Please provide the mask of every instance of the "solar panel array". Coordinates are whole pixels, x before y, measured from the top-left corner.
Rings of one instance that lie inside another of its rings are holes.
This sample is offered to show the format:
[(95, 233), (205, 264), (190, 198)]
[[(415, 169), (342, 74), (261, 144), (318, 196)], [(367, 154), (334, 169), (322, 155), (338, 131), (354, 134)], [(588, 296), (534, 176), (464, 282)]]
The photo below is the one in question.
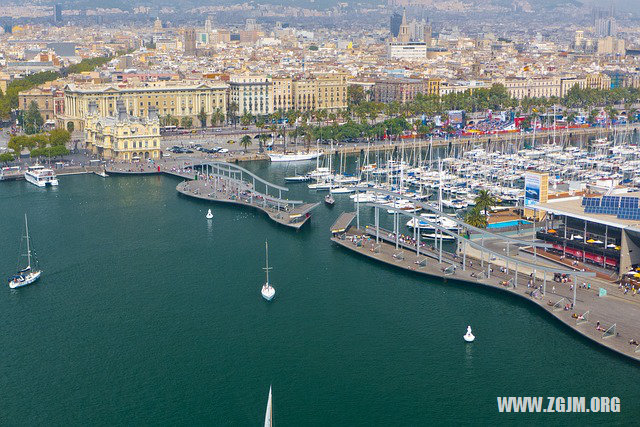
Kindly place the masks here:
[(600, 197), (583, 197), (582, 202), (585, 213), (616, 215), (618, 219), (640, 220), (640, 199), (636, 197), (616, 196), (604, 196)]

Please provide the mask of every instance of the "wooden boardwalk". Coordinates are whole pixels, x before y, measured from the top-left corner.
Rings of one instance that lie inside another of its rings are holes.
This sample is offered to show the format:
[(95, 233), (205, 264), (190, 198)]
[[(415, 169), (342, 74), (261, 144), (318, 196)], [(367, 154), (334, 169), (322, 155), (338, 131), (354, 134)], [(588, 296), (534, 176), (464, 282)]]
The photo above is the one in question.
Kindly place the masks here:
[(178, 192), (186, 196), (208, 201), (231, 204), (250, 207), (257, 209), (267, 214), (269, 218), (278, 223), (285, 226), (296, 229), (300, 229), (311, 217), (309, 212), (319, 204), (301, 204), (295, 207), (280, 200), (267, 198), (264, 195), (253, 192), (251, 188), (247, 187), (236, 187), (230, 186), (226, 183), (219, 182), (215, 183), (211, 180), (182, 181), (176, 188)]
[[(540, 279), (535, 280), (532, 286), (528, 286), (530, 276), (523, 274), (518, 275), (517, 285), (514, 285), (514, 273), (507, 274), (496, 271), (487, 273), (486, 268), (480, 268), (481, 261), (467, 256), (467, 264), (463, 270), (461, 257), (448, 253), (442, 255), (442, 263), (438, 262), (439, 253), (429, 246), (421, 246), (419, 258), (416, 253), (415, 246), (409, 243), (399, 244), (400, 249), (396, 251), (395, 240), (387, 235), (378, 242), (368, 229), (359, 230), (350, 226), (345, 232), (332, 233), (331, 241), (350, 251), (380, 262), (414, 273), (441, 279), (453, 283), (461, 282), (486, 286), (524, 298), (548, 313), (576, 332), (598, 344), (636, 361), (640, 361), (640, 346), (629, 344), (630, 340), (640, 341), (640, 301), (630, 301), (608, 296), (598, 297), (598, 286), (594, 286), (590, 289), (577, 288), (575, 308), (571, 309), (570, 304), (573, 299), (573, 292), (570, 288), (571, 284), (548, 281), (546, 286), (547, 294), (542, 296), (542, 284)], [(606, 333), (605, 332), (615, 324), (615, 328)]]
[[(310, 212), (320, 203), (304, 203), (300, 201), (289, 200), (269, 195), (269, 188), (273, 187), (281, 193), (287, 188), (272, 185), (261, 179), (266, 189), (264, 194), (255, 188), (257, 176), (252, 182), (236, 178), (242, 168), (230, 164), (217, 169), (215, 174), (211, 173), (214, 169), (210, 168), (204, 173), (199, 170), (191, 169), (195, 166), (202, 166), (195, 160), (182, 160), (154, 165), (141, 164), (133, 165), (109, 165), (106, 169), (107, 174), (120, 175), (140, 175), (163, 174), (180, 178), (186, 180), (177, 185), (176, 190), (186, 196), (212, 202), (223, 203), (254, 208), (267, 214), (270, 219), (281, 225), (298, 230), (311, 219)], [(243, 169), (246, 178), (251, 180), (252, 176), (246, 176), (249, 172)], [(221, 176), (222, 171), (227, 174)]]

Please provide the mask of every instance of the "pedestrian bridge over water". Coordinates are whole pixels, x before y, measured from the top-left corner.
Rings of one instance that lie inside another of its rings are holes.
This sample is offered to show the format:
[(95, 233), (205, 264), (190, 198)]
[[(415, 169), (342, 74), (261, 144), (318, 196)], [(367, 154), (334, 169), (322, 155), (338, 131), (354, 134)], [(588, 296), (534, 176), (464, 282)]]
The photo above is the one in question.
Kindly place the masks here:
[(108, 174), (134, 175), (157, 174), (165, 174), (178, 177), (185, 180), (176, 187), (177, 191), (185, 196), (207, 201), (252, 207), (266, 213), (273, 221), (291, 228), (298, 229), (304, 225), (310, 218), (310, 211), (317, 207), (319, 203), (308, 203), (298, 200), (290, 200), (283, 197), (283, 193), (289, 192), (288, 188), (269, 182), (240, 166), (232, 163), (202, 160), (190, 160), (152, 165), (126, 165), (119, 167), (112, 164), (105, 169)]

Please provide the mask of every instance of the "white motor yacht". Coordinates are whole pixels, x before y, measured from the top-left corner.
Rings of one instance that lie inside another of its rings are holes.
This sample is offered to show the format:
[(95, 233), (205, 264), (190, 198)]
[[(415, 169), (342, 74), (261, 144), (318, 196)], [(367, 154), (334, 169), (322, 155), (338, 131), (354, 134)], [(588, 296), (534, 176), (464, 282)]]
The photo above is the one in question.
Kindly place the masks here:
[(46, 187), (47, 185), (54, 186), (58, 186), (58, 180), (53, 170), (45, 167), (41, 165), (33, 165), (35, 166), (30, 166), (24, 175), (26, 180), (27, 181), (39, 187)]

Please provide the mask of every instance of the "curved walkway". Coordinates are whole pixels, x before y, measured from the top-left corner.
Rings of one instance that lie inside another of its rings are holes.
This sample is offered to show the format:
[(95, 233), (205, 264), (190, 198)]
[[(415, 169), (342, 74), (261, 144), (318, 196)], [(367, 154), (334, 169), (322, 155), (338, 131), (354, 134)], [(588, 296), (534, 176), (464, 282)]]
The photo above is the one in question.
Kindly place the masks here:
[[(179, 161), (165, 162), (158, 164), (110, 164), (105, 169), (107, 174), (120, 175), (136, 175), (165, 174), (181, 178), (185, 181), (177, 185), (176, 190), (185, 196), (209, 201), (251, 207), (267, 214), (274, 221), (289, 228), (299, 229), (311, 218), (310, 211), (320, 204), (306, 204), (302, 201), (283, 199), (282, 192), (288, 192), (288, 188), (270, 183), (249, 171), (235, 164), (203, 160), (184, 159)], [(265, 191), (257, 191), (258, 185)]]
[(415, 244), (405, 243), (405, 248), (396, 249), (393, 243), (395, 236), (387, 236), (376, 244), (375, 227), (367, 227), (363, 229), (347, 226), (345, 232), (333, 233), (332, 241), (342, 247), (376, 261), (415, 273), (438, 278), (482, 285), (507, 292), (530, 301), (550, 314), (576, 332), (598, 344), (636, 361), (640, 361), (640, 346), (630, 344), (631, 340), (640, 341), (640, 307), (636, 304), (618, 299), (598, 296), (598, 288), (584, 289), (580, 286), (576, 289), (575, 310), (571, 304), (574, 295), (570, 283), (560, 283), (548, 281), (544, 295), (542, 281), (520, 271), (514, 279), (513, 271), (506, 273), (494, 270), (486, 265), (482, 267), (479, 259), (468, 256), (463, 269), (463, 260), (460, 256), (448, 253), (441, 255), (434, 249), (427, 245), (421, 246), (419, 257), (416, 253)]

